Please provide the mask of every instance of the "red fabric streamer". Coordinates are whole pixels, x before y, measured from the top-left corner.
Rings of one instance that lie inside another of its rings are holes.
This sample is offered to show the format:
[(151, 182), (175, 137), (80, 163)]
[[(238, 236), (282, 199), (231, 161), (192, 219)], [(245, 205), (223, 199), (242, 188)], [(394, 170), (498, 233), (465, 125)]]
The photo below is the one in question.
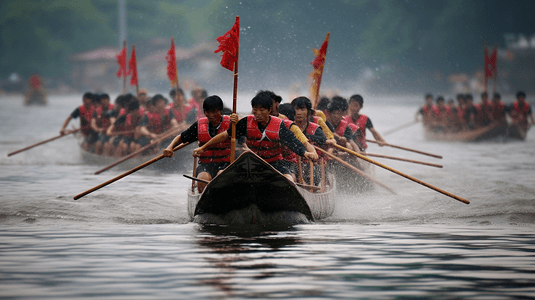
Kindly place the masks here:
[(171, 42), (171, 46), (167, 53), (166, 59), (168, 63), (167, 68), (167, 74), (172, 86), (176, 85), (178, 80), (177, 73), (177, 68), (176, 55), (175, 50), (174, 39), (172, 39)]
[(222, 59), (220, 64), (225, 68), (231, 71), (234, 71), (234, 64), (238, 61), (239, 41), (239, 32), (240, 28), (239, 17), (236, 17), (236, 21), (232, 28), (227, 32), (223, 35), (217, 38), (217, 40), (220, 44), (217, 50), (214, 51), (214, 53), (223, 52)]
[(117, 56), (116, 54), (116, 59), (119, 66), (119, 68), (116, 74), (116, 76), (119, 78), (128, 76), (127, 75), (126, 63), (127, 57), (127, 51), (126, 47), (123, 47), (123, 48), (119, 54)]
[(135, 86), (138, 84), (138, 79), (137, 68), (136, 57), (135, 46), (133, 46), (131, 56), (128, 65), (128, 75), (131, 75), (130, 84), (130, 85)]
[(497, 50), (495, 47), (493, 51), (489, 57), (487, 47), (485, 47), (485, 74), (486, 78), (492, 78), (496, 75), (497, 69)]
[(311, 63), (311, 64), (315, 70), (320, 69), (324, 64), (327, 51), (328, 43), (329, 39), (326, 39), (323, 43), (320, 49), (321, 50), (313, 49), (313, 51), (316, 57), (315, 58)]

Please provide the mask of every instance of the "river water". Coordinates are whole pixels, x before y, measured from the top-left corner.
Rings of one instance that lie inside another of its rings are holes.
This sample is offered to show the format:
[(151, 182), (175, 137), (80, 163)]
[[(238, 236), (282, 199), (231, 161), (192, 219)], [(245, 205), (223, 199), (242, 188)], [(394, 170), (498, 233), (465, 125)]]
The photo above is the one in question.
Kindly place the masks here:
[[(98, 175), (92, 174), (103, 166), (84, 164), (75, 137), (69, 136), (10, 157), (8, 153), (56, 135), (66, 117), (81, 101), (81, 95), (50, 96), (47, 107), (24, 107), (20, 96), (0, 96), (2, 124), (0, 142), (0, 299), (61, 299), (84, 298), (119, 299), (237, 299), (241, 298), (372, 299), (534, 299), (535, 293), (535, 131), (530, 131), (525, 142), (500, 140), (473, 144), (432, 142), (424, 140), (421, 125), (415, 125), (384, 137), (390, 143), (442, 155), (442, 160), (396, 149), (370, 144), (368, 152), (421, 160), (444, 165), (443, 169), (381, 159), (376, 160), (409, 175), (471, 201), (469, 206), (380, 168), (375, 169), (376, 178), (396, 191), (397, 196), (379, 188), (365, 194), (339, 196), (334, 216), (319, 222), (283, 228), (216, 228), (190, 223), (187, 215), (186, 190), (191, 183), (181, 175), (192, 171), (177, 168), (175, 172), (140, 171), (76, 201), (71, 197), (122, 173), (124, 169), (113, 169)], [(366, 97), (363, 113), (370, 117), (378, 131), (382, 132), (411, 121), (422, 97)], [(246, 111), (249, 98), (245, 97), (239, 104)]]

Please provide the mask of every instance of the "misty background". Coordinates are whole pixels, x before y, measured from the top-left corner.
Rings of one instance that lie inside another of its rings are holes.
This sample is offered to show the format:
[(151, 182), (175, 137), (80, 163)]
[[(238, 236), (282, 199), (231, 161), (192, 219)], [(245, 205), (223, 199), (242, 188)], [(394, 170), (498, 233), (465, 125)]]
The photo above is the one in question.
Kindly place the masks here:
[[(312, 48), (319, 49), (327, 32), (331, 33), (321, 89), (330, 88), (347, 90), (364, 88), (374, 93), (414, 93), (450, 91), (451, 85), (446, 79), (453, 74), (465, 73), (469, 76), (483, 69), (483, 46), (486, 41), (491, 46), (497, 43), (500, 48), (506, 47), (505, 34), (523, 34), (529, 38), (535, 33), (534, 21), (535, 1), (461, 0), (442, 1), (410, 0), (351, 1), (347, 0), (315, 1), (281, 1), (188, 0), (180, 1), (160, 0), (156, 1), (126, 0), (128, 46), (135, 44), (138, 52), (143, 52), (144, 43), (158, 37), (169, 39), (174, 36), (176, 47), (191, 48), (203, 43), (216, 44), (216, 38), (231, 28), (238, 14), (241, 22), (239, 88), (251, 90), (285, 88), (295, 85), (307, 94), (306, 79), (312, 68), (309, 63), (314, 59)], [(69, 57), (74, 54), (105, 46), (119, 47), (118, 0), (75, 1), (71, 0), (2, 0), (0, 4), (0, 80), (5, 80), (14, 72), (25, 78), (37, 72), (51, 83), (58, 82), (73, 85), (70, 75), (73, 67)], [(210, 88), (225, 84), (231, 89), (230, 72), (220, 71), (229, 76), (218, 82), (203, 82)], [(499, 60), (498, 69), (504, 66)]]

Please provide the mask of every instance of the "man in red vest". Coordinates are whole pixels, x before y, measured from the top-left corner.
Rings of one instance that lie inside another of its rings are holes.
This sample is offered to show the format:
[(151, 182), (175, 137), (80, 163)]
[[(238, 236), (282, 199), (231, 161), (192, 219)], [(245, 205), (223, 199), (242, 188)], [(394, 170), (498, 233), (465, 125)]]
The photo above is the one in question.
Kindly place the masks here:
[(374, 138), (380, 146), (384, 146), (386, 142), (383, 138), (375, 129), (369, 117), (359, 113), (363, 106), (363, 97), (357, 94), (350, 97), (349, 102), (349, 115), (344, 118), (349, 124), (354, 124), (357, 128), (354, 133), (356, 141), (360, 151), (366, 151), (367, 147), (366, 140), (366, 129), (370, 130)]
[[(173, 113), (168, 107), (167, 109), (168, 100), (160, 94), (157, 94), (146, 103), (152, 106), (152, 111), (145, 113), (141, 120), (138, 128), (138, 132), (141, 136), (137, 141), (138, 145), (144, 146), (148, 145), (151, 141), (159, 138), (170, 129), (179, 128), (179, 126)], [(167, 145), (170, 141), (166, 140), (161, 142), (160, 146)]]
[(110, 103), (110, 99), (108, 94), (102, 94), (97, 96), (98, 98), (98, 105), (93, 112), (91, 122), (91, 128), (96, 132), (98, 132), (99, 138), (95, 143), (94, 152), (99, 155), (102, 154), (109, 156), (111, 153), (111, 143), (106, 147), (106, 151), (103, 151), (104, 144), (107, 144), (111, 137), (106, 134), (107, 130), (111, 125), (111, 114), (113, 110), (114, 106)]
[(433, 95), (431, 94), (426, 94), (425, 96), (425, 100), (426, 104), (423, 105), (417, 112), (415, 116), (415, 121), (418, 122), (419, 120), (418, 115), (422, 115), (422, 122), (425, 127), (429, 127), (430, 128), (434, 126), (433, 110), (436, 110), (435, 106), (433, 103)]
[[(531, 125), (535, 124), (535, 122), (530, 104), (525, 101), (527, 95), (523, 91), (519, 91), (516, 96), (517, 100), (512, 103), (509, 110), (511, 118), (513, 119), (513, 125), (519, 124), (526, 131)], [(530, 118), (530, 122), (528, 122), (528, 117)]]
[[(191, 143), (198, 141), (199, 146), (206, 144), (211, 138), (222, 132), (226, 132), (230, 127), (230, 117), (221, 113), (223, 109), (223, 102), (219, 96), (213, 95), (205, 99), (203, 103), (203, 111), (205, 116), (194, 123), (190, 127), (173, 139), (167, 148), (163, 150), (163, 155), (167, 157), (172, 157), (175, 153), (171, 150), (181, 143)], [(197, 178), (209, 181), (230, 164), (230, 140), (226, 140), (216, 144), (208, 149), (199, 156), (199, 163), (195, 173)], [(200, 194), (203, 191), (206, 184), (198, 181), (198, 190)]]
[[(283, 161), (281, 144), (286, 146), (298, 155), (314, 160), (318, 160), (318, 155), (314, 152), (307, 151), (306, 147), (296, 137), (293, 132), (286, 127), (282, 119), (270, 115), (272, 108), (272, 101), (270, 97), (262, 94), (258, 94), (251, 101), (253, 114), (241, 119), (236, 125), (236, 138), (238, 141), (240, 137), (246, 137), (247, 147), (262, 158), (277, 170), (283, 174), (287, 179), (293, 182), (292, 174)], [(199, 157), (207, 150), (219, 143), (228, 140), (231, 135), (231, 129), (220, 133), (214, 137), (207, 143), (193, 151), (193, 155)], [(233, 114), (230, 119), (237, 122), (237, 114)]]
[(98, 139), (98, 133), (94, 131), (91, 127), (91, 120), (94, 108), (93, 103), (95, 97), (92, 93), (86, 92), (83, 96), (83, 104), (76, 108), (67, 118), (64, 122), (59, 134), (63, 135), (66, 133), (66, 129), (71, 119), (75, 119), (80, 117), (80, 123), (81, 131), (85, 137), (81, 147), (85, 150), (89, 151), (91, 147)]

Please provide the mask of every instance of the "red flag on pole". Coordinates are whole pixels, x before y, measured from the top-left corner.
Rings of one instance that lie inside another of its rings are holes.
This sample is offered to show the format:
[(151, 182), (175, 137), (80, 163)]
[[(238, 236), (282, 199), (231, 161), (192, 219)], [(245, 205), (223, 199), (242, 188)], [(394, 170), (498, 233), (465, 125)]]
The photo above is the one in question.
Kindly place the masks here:
[(116, 76), (119, 78), (128, 76), (127, 75), (126, 63), (127, 57), (127, 50), (125, 45), (118, 55), (116, 55), (116, 59), (119, 66), (119, 68), (116, 74)]
[(175, 51), (174, 38), (172, 38), (171, 41), (171, 46), (167, 53), (166, 59), (168, 63), (167, 69), (167, 73), (168, 77), (171, 82), (171, 86), (175, 86), (178, 82), (177, 69), (176, 56)]
[(495, 47), (489, 57), (488, 52), (488, 50), (486, 46), (485, 48), (485, 74), (486, 78), (494, 78), (496, 74), (497, 68), (497, 51), (496, 47)]
[(325, 61), (330, 35), (330, 32), (328, 32), (324, 41), (321, 46), (320, 50), (314, 49), (313, 50), (315, 58), (311, 63), (313, 67), (313, 71), (309, 75), (312, 80), (311, 93), (311, 100), (313, 103), (313, 108), (315, 109), (318, 101), (317, 100), (318, 98)]
[(239, 41), (239, 32), (240, 28), (239, 19), (237, 16), (235, 23), (231, 29), (223, 35), (217, 38), (217, 40), (220, 44), (217, 50), (213, 51), (216, 53), (223, 51), (222, 59), (220, 64), (225, 68), (231, 71), (234, 71), (234, 64), (238, 61)]
[(132, 51), (130, 59), (128, 65), (128, 75), (131, 75), (130, 84), (130, 85), (135, 86), (137, 86), (138, 82), (137, 66), (136, 59), (135, 44), (132, 48)]

